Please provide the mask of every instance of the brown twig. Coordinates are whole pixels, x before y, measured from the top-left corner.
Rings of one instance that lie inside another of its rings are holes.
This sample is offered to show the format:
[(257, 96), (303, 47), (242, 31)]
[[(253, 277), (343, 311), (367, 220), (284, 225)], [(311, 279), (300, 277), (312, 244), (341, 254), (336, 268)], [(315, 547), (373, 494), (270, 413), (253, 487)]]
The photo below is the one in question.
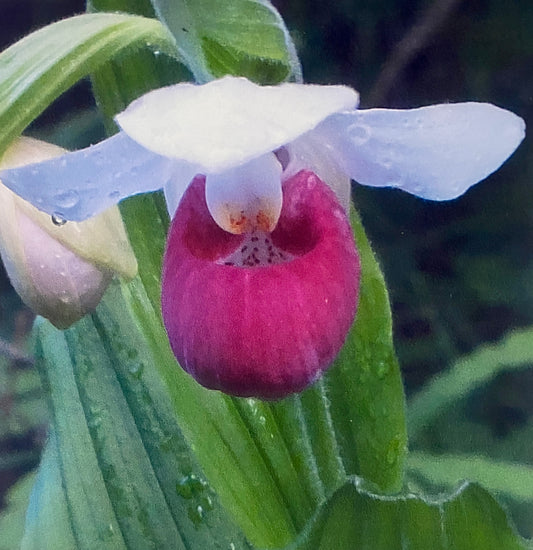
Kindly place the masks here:
[(387, 60), (367, 98), (369, 105), (376, 106), (384, 103), (390, 90), (399, 75), (404, 69), (426, 45), (431, 37), (438, 31), (458, 6), (461, 0), (435, 0), (420, 16), (414, 24), (396, 46)]

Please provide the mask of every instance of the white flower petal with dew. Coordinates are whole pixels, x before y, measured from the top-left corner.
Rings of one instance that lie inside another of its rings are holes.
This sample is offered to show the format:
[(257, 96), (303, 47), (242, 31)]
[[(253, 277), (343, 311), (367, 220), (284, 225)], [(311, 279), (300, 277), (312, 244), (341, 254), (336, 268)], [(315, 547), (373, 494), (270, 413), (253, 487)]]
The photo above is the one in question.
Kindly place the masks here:
[(123, 131), (140, 144), (158, 154), (197, 165), (203, 174), (219, 173), (245, 163), (288, 143), (309, 130), (334, 113), (356, 109), (358, 102), (358, 93), (346, 86), (324, 86), (287, 83), (276, 86), (259, 86), (243, 78), (225, 77), (201, 86), (183, 83), (155, 90), (134, 101), (127, 109), (115, 118)]
[[(79, 223), (73, 222), (56, 225), (49, 215), (37, 209), (7, 188), (0, 182), (0, 251), (9, 277), (15, 289), (23, 300), (34, 312), (47, 318), (58, 328), (66, 328), (97, 306), (115, 272), (129, 278), (136, 274), (137, 263), (129, 243), (117, 206), (113, 207), (92, 218)], [(20, 166), (29, 160), (46, 159), (61, 156), (66, 152), (59, 147), (29, 138), (19, 138), (8, 149), (2, 160), (2, 166)]]
[(351, 178), (364, 185), (396, 187), (423, 198), (434, 200), (449, 200), (460, 196), (471, 186), (485, 178), (499, 167), (512, 153), (524, 138), (525, 124), (521, 118), (510, 112), (490, 104), (469, 102), (465, 103), (435, 105), (408, 110), (372, 109), (336, 114), (328, 118), (313, 132), (314, 138), (328, 144), (336, 156), (340, 165)]
[(129, 195), (164, 188), (170, 214), (174, 213), (183, 192), (196, 174), (206, 175), (210, 210), (216, 218), (231, 198), (235, 205), (252, 201), (241, 208), (251, 215), (259, 202), (275, 204), (280, 190), (267, 179), (242, 177), (253, 172), (256, 160), (282, 147), (289, 155), (287, 171), (306, 168), (316, 171), (323, 180), (332, 185), (344, 205), (349, 195), (349, 177), (365, 185), (397, 187), (424, 198), (442, 200), (455, 198), (499, 167), (523, 139), (525, 126), (522, 118), (489, 104), (477, 103), (445, 104), (409, 110), (370, 109), (357, 111), (358, 94), (348, 87), (292, 84), (262, 87), (238, 77), (225, 77), (204, 85), (183, 83), (152, 91), (135, 101), (117, 117), (121, 132), (95, 146), (52, 160), (0, 173), (3, 182), (21, 196), (48, 213), (60, 212), (66, 219), (81, 220), (92, 216)]
[(68, 153), (52, 159), (7, 170), (1, 172), (0, 178), (6, 186), (41, 210), (51, 215), (58, 214), (67, 220), (82, 221), (99, 213), (123, 199), (137, 193), (159, 190), (173, 177), (180, 167), (172, 160), (152, 153), (121, 132), (114, 136), (86, 149)]

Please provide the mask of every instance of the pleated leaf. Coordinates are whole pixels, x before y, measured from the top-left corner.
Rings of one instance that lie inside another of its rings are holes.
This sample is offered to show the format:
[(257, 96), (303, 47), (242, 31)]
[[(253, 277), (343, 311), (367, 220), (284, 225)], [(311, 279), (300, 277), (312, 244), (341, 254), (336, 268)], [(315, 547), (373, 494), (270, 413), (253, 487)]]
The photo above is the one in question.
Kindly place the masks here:
[[(64, 548), (89, 549), (168, 549), (249, 547), (240, 531), (228, 517), (187, 446), (176, 422), (168, 395), (153, 367), (154, 359), (146, 347), (132, 317), (122, 308), (120, 318), (115, 318), (103, 302), (98, 313), (86, 318), (69, 330), (62, 332), (43, 320), (37, 328), (38, 352), (50, 395), (53, 421), (52, 431), (32, 496), (25, 534), (25, 548), (56, 548), (59, 540)], [(120, 287), (118, 283), (108, 292), (107, 302), (120, 302)], [(50, 537), (50, 546), (43, 546), (43, 537)]]
[(517, 535), (509, 524), (503, 510), (490, 494), (476, 484), (463, 484), (453, 495), (425, 498), (411, 494), (387, 497), (363, 490), (361, 480), (356, 479), (348, 482), (334, 494), (330, 500), (321, 508), (308, 532), (290, 550), (346, 550), (350, 549), (365, 550), (485, 550), (489, 549), (508, 550), (522, 550), (532, 547)]

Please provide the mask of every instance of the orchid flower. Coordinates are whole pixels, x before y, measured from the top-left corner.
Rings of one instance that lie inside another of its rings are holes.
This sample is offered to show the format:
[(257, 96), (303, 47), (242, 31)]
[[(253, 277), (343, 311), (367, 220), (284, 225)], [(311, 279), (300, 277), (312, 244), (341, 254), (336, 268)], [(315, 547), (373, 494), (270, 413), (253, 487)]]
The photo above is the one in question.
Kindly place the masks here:
[[(25, 303), (36, 313), (46, 317), (58, 328), (67, 328), (96, 307), (115, 273), (131, 279), (137, 272), (137, 262), (130, 246), (118, 209), (113, 207), (86, 221), (65, 225), (65, 221), (57, 216), (52, 218), (15, 194), (0, 182), (0, 251), (5, 268), (14, 288)], [(30, 138), (19, 138), (7, 150), (0, 164), (1, 169), (62, 156), (66, 151), (60, 147)]]
[(121, 132), (95, 146), (34, 165), (1, 172), (0, 177), (12, 190), (45, 212), (78, 221), (91, 217), (125, 197), (163, 188), (172, 222), (163, 263), (162, 310), (170, 344), (181, 366), (205, 386), (238, 395), (278, 398), (309, 386), (331, 364), (343, 343), (356, 312), (360, 265), (347, 217), (351, 179), (365, 185), (396, 187), (428, 200), (453, 200), (499, 167), (517, 147), (524, 135), (524, 123), (518, 116), (492, 105), (479, 103), (445, 104), (410, 110), (358, 109), (358, 94), (348, 87), (293, 84), (261, 87), (243, 78), (227, 77), (202, 85), (183, 83), (153, 91), (141, 97), (115, 118)]

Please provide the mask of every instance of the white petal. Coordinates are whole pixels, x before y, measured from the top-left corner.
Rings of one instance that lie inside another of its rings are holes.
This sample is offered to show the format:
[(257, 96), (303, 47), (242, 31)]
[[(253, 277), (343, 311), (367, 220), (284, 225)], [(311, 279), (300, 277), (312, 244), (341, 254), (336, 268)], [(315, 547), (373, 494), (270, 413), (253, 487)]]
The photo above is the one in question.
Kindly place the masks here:
[(198, 169), (191, 165), (177, 162), (174, 173), (165, 186), (164, 191), (168, 212), (172, 219), (184, 193), (190, 183), (198, 173)]
[(309, 132), (289, 144), (286, 147), (289, 157), (289, 163), (283, 173), (283, 179), (285, 180), (293, 176), (301, 170), (309, 170), (314, 173), (335, 192), (337, 198), (346, 211), (349, 212), (351, 187), (350, 179), (340, 165), (335, 154), (333, 153), (328, 144), (321, 140), (316, 138), (314, 132)]
[(84, 220), (119, 202), (123, 198), (134, 194), (162, 189), (170, 178), (175, 165), (173, 161), (146, 150), (122, 132), (94, 146), (42, 162), (1, 171), (0, 178), (5, 185), (38, 208), (50, 214), (59, 214), (66, 219), (76, 221)]
[(226, 170), (273, 150), (313, 128), (332, 113), (357, 108), (358, 94), (352, 89), (341, 86), (322, 86), (288, 83), (277, 86), (259, 86), (244, 78), (226, 77), (201, 86), (183, 83), (152, 91), (135, 101), (122, 113), (116, 117), (118, 124), (130, 137), (145, 147), (161, 155), (172, 157), (200, 166), (203, 174)]
[(358, 182), (365, 185), (398, 187), (423, 198), (435, 200), (446, 200), (455, 198), (497, 169), (512, 153), (524, 137), (525, 126), (523, 120), (512, 113), (489, 104), (477, 103), (461, 103), (437, 105), (410, 110), (373, 109), (333, 115), (316, 130), (318, 136), (334, 147), (348, 174)]
[(238, 234), (259, 229), (266, 232), (272, 231), (276, 225), (281, 211), (282, 203), (281, 172), (281, 165), (273, 154), (268, 154), (253, 160), (243, 165), (218, 174), (211, 174), (206, 177), (206, 202), (212, 217), (220, 227), (229, 232)]

